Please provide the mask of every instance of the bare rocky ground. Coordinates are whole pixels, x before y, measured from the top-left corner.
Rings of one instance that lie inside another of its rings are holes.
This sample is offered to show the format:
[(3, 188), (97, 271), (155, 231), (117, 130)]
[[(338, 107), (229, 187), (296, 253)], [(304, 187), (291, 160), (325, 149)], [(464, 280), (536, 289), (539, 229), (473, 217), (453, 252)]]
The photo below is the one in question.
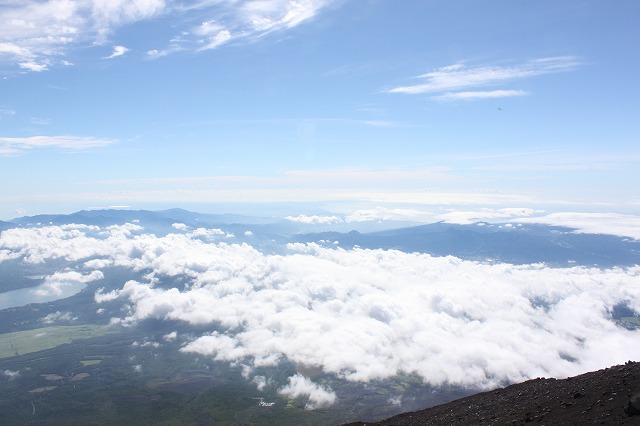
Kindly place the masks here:
[(630, 361), (625, 364), (565, 379), (535, 379), (503, 388), (474, 395), (423, 410), (401, 414), (379, 422), (356, 422), (345, 426), (365, 426), (464, 425), (517, 425), (528, 424), (551, 425), (640, 425), (640, 363)]

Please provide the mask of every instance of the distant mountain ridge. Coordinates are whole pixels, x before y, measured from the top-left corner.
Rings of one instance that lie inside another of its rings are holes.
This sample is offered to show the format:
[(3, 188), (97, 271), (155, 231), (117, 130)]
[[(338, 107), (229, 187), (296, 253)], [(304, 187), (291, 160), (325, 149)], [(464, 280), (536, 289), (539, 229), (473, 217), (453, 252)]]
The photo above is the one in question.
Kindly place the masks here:
[(80, 223), (91, 225), (105, 226), (133, 221), (173, 223), (183, 221), (196, 225), (200, 221), (206, 224), (219, 223), (257, 223), (274, 222), (269, 219), (231, 214), (208, 214), (196, 213), (178, 208), (158, 211), (142, 210), (125, 210), (115, 209), (93, 210), (83, 210), (69, 214), (45, 214), (15, 218), (10, 222), (22, 225), (31, 225), (37, 223), (46, 224), (50, 223), (55, 225), (60, 224)]
[[(502, 262), (516, 264), (544, 263), (550, 266), (563, 267), (579, 265), (600, 267), (631, 266), (640, 264), (640, 241), (615, 235), (577, 233), (570, 228), (540, 224), (495, 224), (484, 222), (464, 225), (441, 222), (412, 226), (400, 221), (397, 228), (370, 232), (351, 231), (345, 232), (334, 231), (326, 225), (311, 225), (292, 222), (285, 219), (229, 214), (202, 214), (181, 209), (155, 210), (84, 210), (65, 215), (52, 214), (21, 217), (8, 222), (0, 222), (0, 229), (20, 226), (61, 225), (74, 223), (101, 226), (121, 225), (128, 222), (139, 223), (146, 231), (160, 235), (178, 231), (172, 225), (179, 222), (191, 228), (218, 228), (235, 235), (234, 242), (247, 242), (258, 248), (280, 253), (288, 242), (316, 243), (330, 247), (396, 250), (407, 252), (429, 253), (434, 256), (454, 256), (462, 259), (484, 262)], [(341, 224), (339, 228), (344, 229), (349, 224)], [(387, 228), (393, 226), (391, 222), (386, 224)]]
[(289, 232), (291, 227), (287, 221), (270, 218), (244, 216), (233, 214), (210, 214), (196, 213), (181, 209), (172, 209), (156, 211), (144, 210), (132, 210), (106, 209), (104, 210), (84, 210), (69, 214), (47, 214), (21, 217), (14, 219), (10, 222), (14, 226), (29, 226), (78, 224), (93, 225), (103, 227), (128, 223), (135, 223), (144, 227), (146, 231), (160, 235), (177, 231), (171, 226), (176, 223), (182, 223), (192, 228), (219, 228), (224, 226), (228, 232), (244, 232), (248, 230), (260, 229), (268, 225), (269, 231), (284, 232)]
[(296, 236), (297, 242), (337, 241), (339, 246), (344, 248), (393, 249), (405, 252), (417, 252), (428, 253), (435, 256), (453, 256), (469, 260), (512, 263), (517, 264), (543, 263), (553, 266), (583, 265), (609, 267), (616, 266), (629, 266), (640, 264), (640, 241), (612, 235), (575, 233), (572, 229), (554, 226), (530, 224), (519, 226), (508, 224), (490, 224), (482, 222), (471, 225), (461, 225), (439, 222), (437, 223), (364, 234), (354, 231), (347, 233), (330, 232), (307, 234)]

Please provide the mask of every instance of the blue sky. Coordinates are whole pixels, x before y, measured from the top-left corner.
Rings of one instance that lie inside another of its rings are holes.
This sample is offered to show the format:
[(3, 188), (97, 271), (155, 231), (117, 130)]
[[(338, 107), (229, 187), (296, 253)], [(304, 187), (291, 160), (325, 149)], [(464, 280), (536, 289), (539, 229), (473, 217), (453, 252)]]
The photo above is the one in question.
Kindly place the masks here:
[(229, 0), (173, 1), (167, 0), (59, 1), (0, 1), (0, 179), (0, 220), (27, 214), (70, 212), (86, 208), (124, 206), (137, 209), (179, 207), (220, 212), (243, 205), (244, 213), (268, 211), (245, 203), (285, 202), (291, 214), (349, 214), (366, 211), (375, 217), (433, 220), (459, 212), (484, 212), (484, 217), (502, 217), (557, 212), (619, 213), (636, 216), (640, 207), (640, 178), (638, 57), (640, 5), (637, 1), (553, 1)]

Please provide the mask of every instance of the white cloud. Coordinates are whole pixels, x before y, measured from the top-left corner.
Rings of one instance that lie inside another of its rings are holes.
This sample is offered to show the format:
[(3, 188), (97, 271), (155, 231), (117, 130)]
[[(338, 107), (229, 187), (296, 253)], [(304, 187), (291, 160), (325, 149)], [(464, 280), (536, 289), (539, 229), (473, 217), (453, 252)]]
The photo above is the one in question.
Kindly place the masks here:
[[(431, 385), (453, 384), (490, 387), (541, 376), (564, 377), (639, 358), (638, 332), (619, 327), (611, 319), (612, 308), (621, 303), (640, 313), (640, 267), (604, 269), (578, 267), (551, 268), (540, 265), (483, 264), (452, 258), (389, 250), (329, 249), (313, 244), (291, 244), (286, 255), (266, 255), (245, 244), (228, 244), (176, 233), (160, 237), (130, 229), (132, 225), (101, 230), (94, 237), (85, 229), (63, 229), (53, 226), (36, 229), (10, 229), (0, 233), (0, 250), (22, 255), (28, 263), (53, 259), (109, 259), (113, 265), (137, 271), (149, 271), (143, 281), (128, 280), (120, 289), (95, 293), (97, 303), (120, 300), (131, 308), (113, 321), (128, 326), (149, 318), (178, 321), (211, 328), (211, 332), (196, 336), (181, 349), (252, 369), (277, 365), (285, 360), (300, 366), (314, 366), (329, 375), (360, 382), (389, 378), (400, 373), (415, 373)], [(299, 375), (279, 384), (282, 394), (308, 396), (310, 409), (330, 402), (332, 391)], [(158, 287), (159, 278), (181, 276), (190, 283), (182, 289)], [(99, 271), (72, 277), (69, 270), (57, 278), (97, 278)], [(498, 212), (512, 217), (529, 214), (526, 209)]]
[(0, 11), (0, 21), (4, 23), (0, 31), (0, 36), (4, 41), (0, 46), (0, 60), (18, 64), (21, 68), (33, 71), (43, 71), (53, 64), (70, 64), (64, 58), (65, 53), (72, 47), (80, 43), (103, 42), (113, 29), (121, 25), (147, 19), (157, 15), (165, 9), (164, 0), (81, 0), (77, 1), (61, 0), (40, 1), (26, 0), (21, 2), (12, 2), (4, 6)]
[(372, 209), (362, 209), (354, 211), (348, 215), (345, 219), (346, 222), (362, 222), (388, 220), (413, 221), (422, 221), (433, 216), (428, 212), (415, 209), (391, 208), (381, 207), (379, 206)]
[(251, 0), (243, 3), (240, 9), (240, 12), (245, 22), (250, 23), (256, 32), (266, 32), (271, 31), (285, 27), (291, 28), (312, 17), (322, 8), (329, 4), (330, 0), (299, 0), (295, 1), (271, 0)]
[(10, 380), (14, 380), (20, 377), (21, 373), (18, 371), (7, 370), (9, 369), (3, 371), (3, 375), (7, 377)]
[(174, 223), (171, 225), (173, 229), (180, 230), (184, 230), (188, 229), (188, 226), (186, 224), (182, 223)]
[(19, 258), (21, 255), (19, 252), (3, 249), (1, 250), (0, 251), (0, 262), (6, 260)]
[(13, 43), (2, 42), (0, 45), (0, 54), (13, 55), (19, 57), (30, 57), (29, 52), (25, 49)]
[(177, 332), (175, 331), (172, 332), (167, 334), (163, 336), (163, 340), (168, 341), (166, 342), (175, 341), (177, 338)]
[(387, 400), (390, 404), (395, 406), (400, 407), (402, 406), (402, 395), (398, 395), (400, 396), (391, 397)]
[[(63, 259), (69, 261), (75, 261), (92, 257), (102, 257), (102, 261), (87, 262), (87, 268), (96, 267), (103, 264), (111, 264), (121, 262), (123, 258), (128, 260), (127, 252), (113, 252), (119, 247), (124, 250), (128, 250), (127, 245), (117, 244), (112, 240), (118, 240), (126, 243), (126, 237), (131, 236), (131, 225), (126, 225), (99, 232), (109, 233), (109, 237), (105, 239), (97, 239), (87, 234), (91, 230), (81, 229), (71, 229), (67, 227), (55, 226), (36, 228), (14, 228), (3, 231), (0, 235), (0, 248), (9, 256), (24, 257), (24, 263), (36, 264), (44, 262), (48, 259)], [(69, 278), (59, 273), (56, 278)]]
[(632, 238), (640, 240), (640, 216), (611, 213), (597, 213), (563, 212), (554, 213), (543, 215), (544, 211), (527, 208), (510, 208), (496, 209), (484, 208), (476, 211), (454, 211), (438, 215), (434, 218), (450, 223), (463, 224), (469, 224), (480, 221), (508, 221), (516, 223), (533, 223), (567, 227), (576, 229), (576, 232), (585, 233), (613, 235)]
[(387, 120), (365, 120), (367, 121), (363, 121), (363, 123), (369, 126), (376, 127), (397, 127), (402, 125), (401, 123)]
[(85, 262), (83, 266), (88, 269), (101, 269), (112, 265), (113, 261), (110, 259), (92, 259), (92, 260)]
[(100, 227), (99, 227), (95, 225), (77, 224), (73, 223), (75, 224), (66, 224), (60, 225), (60, 229), (65, 230), (77, 230), (96, 231), (100, 231)]
[[(290, 248), (296, 252), (287, 256), (264, 256), (247, 246), (182, 246), (187, 240), (170, 239), (172, 250), (149, 262), (158, 273), (178, 273), (195, 277), (190, 291), (156, 289), (151, 285), (130, 280), (121, 290), (107, 294), (108, 299), (123, 298), (133, 307), (132, 314), (121, 321), (131, 324), (146, 318), (182, 320), (194, 324), (220, 324), (228, 333), (214, 332), (191, 341), (183, 350), (208, 355), (220, 361), (250, 363), (255, 366), (276, 365), (283, 357), (297, 364), (320, 366), (326, 372), (351, 380), (364, 381), (387, 378), (401, 372), (415, 372), (434, 385), (450, 383), (472, 386), (491, 386), (543, 375), (566, 376), (640, 356), (640, 346), (614, 353), (599, 343), (606, 335), (611, 345), (624, 346), (635, 334), (612, 324), (608, 312), (617, 303), (630, 303), (633, 309), (640, 310), (640, 289), (635, 286), (640, 270), (556, 269), (539, 266), (486, 265), (454, 259), (379, 250), (331, 250), (311, 245), (293, 244)], [(202, 249), (208, 254), (194, 261)]]
[(331, 224), (343, 222), (341, 221), (343, 220), (336, 216), (307, 215), (302, 214), (297, 216), (286, 216), (285, 219), (294, 222), (306, 224)]
[(84, 275), (79, 272), (75, 271), (57, 272), (50, 276), (44, 280), (57, 281), (72, 281), (77, 282), (88, 283), (97, 280), (103, 279), (104, 277), (103, 272), (95, 270), (88, 274)]
[[(109, 205), (107, 206), (93, 206), (87, 207), (87, 210), (99, 210), (126, 209), (130, 209), (131, 207), (127, 205)], [(134, 222), (139, 222), (137, 221), (139, 220), (135, 219), (131, 221)]]
[(180, 36), (173, 39), (168, 48), (154, 51), (155, 56), (162, 56), (177, 51), (188, 49), (195, 45), (198, 50), (214, 49), (233, 39), (253, 39), (262, 37), (274, 31), (292, 28), (314, 17), (323, 9), (336, 1), (334, 0), (241, 0), (232, 2), (204, 1), (188, 6), (182, 6), (182, 11), (191, 11), (198, 8), (200, 14), (210, 17), (199, 25), (187, 31), (183, 31)]
[(208, 38), (205, 45), (199, 50), (212, 49), (218, 47), (232, 39), (231, 33), (227, 30), (221, 30), (214, 35)]
[(537, 59), (509, 67), (499, 66), (481, 66), (473, 68), (466, 68), (462, 63), (437, 69), (419, 76), (424, 82), (419, 84), (395, 87), (386, 92), (391, 93), (419, 94), (426, 93), (442, 93), (444, 97), (450, 99), (470, 97), (493, 97), (512, 96), (525, 93), (515, 90), (501, 91), (471, 92), (460, 92), (467, 88), (499, 84), (546, 74), (574, 70), (580, 63), (577, 58), (569, 56)]
[(520, 96), (527, 95), (528, 93), (522, 90), (494, 90), (490, 91), (475, 91), (453, 92), (449, 92), (436, 96), (435, 99), (442, 100), (470, 100), (483, 99), (498, 98)]
[[(436, 216), (438, 220), (442, 220), (449, 223), (464, 224), (469, 224), (480, 221), (492, 221), (498, 219), (502, 220), (506, 219), (517, 218), (526, 218), (538, 213), (542, 213), (542, 211), (528, 208), (511, 208), (495, 209), (485, 208), (477, 211), (454, 211)], [(517, 219), (518, 221), (523, 222), (523, 219)]]
[[(335, 0), (250, 0), (183, 2), (159, 0), (26, 0), (10, 2), (0, 9), (0, 20), (3, 24), (0, 31), (0, 61), (13, 64), (27, 71), (44, 71), (52, 66), (69, 64), (65, 57), (68, 52), (79, 46), (106, 43), (120, 27), (161, 17), (168, 22), (168, 27), (179, 34), (167, 41), (167, 47), (149, 50), (149, 56), (158, 57), (182, 50), (198, 50), (215, 48), (232, 39), (232, 35), (242, 38), (255, 38), (277, 30), (292, 28), (310, 19)], [(129, 50), (123, 46), (116, 46), (109, 58), (120, 56)], [(205, 17), (204, 23), (194, 27), (185, 27), (191, 21)]]
[[(254, 203), (301, 202), (309, 201), (317, 203), (324, 201), (332, 203), (355, 202), (366, 204), (399, 204), (441, 206), (445, 205), (519, 205), (537, 203), (541, 202), (534, 196), (493, 192), (437, 192), (426, 190), (405, 190), (401, 189), (391, 190), (367, 188), (357, 189), (346, 187), (341, 188), (328, 183), (327, 187), (307, 189), (297, 187), (295, 182), (286, 185), (276, 186), (272, 189), (263, 189), (248, 185), (237, 188), (193, 189), (185, 188), (167, 189), (131, 190), (124, 187), (115, 195), (111, 192), (86, 192), (57, 194), (56, 200), (86, 202), (87, 198), (99, 202), (156, 202), (160, 201), (176, 203), (200, 203), (206, 199), (214, 199), (220, 202)], [(48, 199), (44, 195), (39, 198)]]
[(104, 278), (102, 271), (93, 271), (86, 275), (84, 275), (76, 271), (68, 271), (64, 272), (57, 272), (52, 275), (45, 278), (44, 283), (30, 291), (39, 297), (61, 296), (67, 293), (68, 288), (71, 284), (78, 283), (84, 283), (84, 284)]
[(585, 233), (608, 234), (634, 238), (640, 241), (640, 217), (638, 216), (609, 213), (588, 213), (566, 212), (554, 213), (544, 216), (533, 217), (522, 219), (518, 219), (518, 222), (527, 223), (537, 223), (576, 228), (578, 232)]
[(340, 169), (292, 170), (285, 172), (288, 177), (295, 178), (297, 182), (311, 183), (320, 182), (328, 182), (353, 185), (364, 184), (369, 186), (373, 183), (380, 184), (387, 184), (390, 182), (401, 182), (405, 184), (412, 181), (415, 182), (436, 181), (451, 180), (452, 176), (448, 174), (448, 169), (444, 167), (433, 167), (414, 170), (400, 169), (384, 169), (380, 170), (364, 169)]
[(34, 117), (30, 117), (32, 118), (29, 118), (29, 122), (35, 125), (48, 125), (51, 123), (51, 119)]
[(127, 48), (123, 46), (115, 46), (111, 55), (110, 55), (104, 58), (106, 59), (110, 59), (121, 56), (128, 52), (130, 49)]
[(30, 71), (39, 72), (44, 71), (48, 69), (48, 65), (45, 63), (38, 63), (34, 61), (24, 61), (26, 62), (21, 62), (18, 64), (20, 68)]
[(13, 157), (17, 156), (22, 152), (18, 150), (17, 149), (8, 147), (4, 147), (0, 145), (0, 156), (7, 157)]
[(90, 14), (87, 18), (95, 31), (98, 42), (104, 41), (110, 33), (112, 29), (121, 25), (148, 19), (158, 15), (165, 11), (166, 7), (164, 0), (92, 0)]
[(91, 137), (59, 136), (34, 136), (30, 137), (17, 138), (7, 137), (0, 137), (0, 156), (5, 150), (5, 154), (18, 154), (28, 149), (41, 148), (54, 148), (74, 150), (82, 150), (106, 146), (115, 143), (114, 140)]
[(204, 36), (211, 36), (216, 34), (225, 29), (224, 26), (218, 23), (215, 20), (203, 21), (198, 27), (197, 27), (192, 30), (195, 35)]
[(59, 311), (55, 312), (47, 315), (40, 320), (45, 324), (52, 324), (59, 321), (66, 321), (64, 322), (74, 321), (79, 318), (74, 316), (70, 313), (72, 312), (67, 312), (63, 313)]
[(0, 107), (0, 118), (1, 120), (2, 116), (11, 116), (15, 115), (15, 111), (11, 109), (5, 108)]
[(229, 233), (217, 228), (209, 229), (202, 228), (198, 228), (191, 232), (186, 235), (191, 238), (196, 238), (213, 239), (221, 237), (228, 238), (232, 238), (236, 235)]
[(277, 391), (279, 393), (290, 398), (296, 398), (305, 397), (309, 399), (305, 406), (305, 409), (312, 410), (331, 405), (336, 401), (336, 394), (329, 388), (316, 384), (309, 379), (299, 374), (296, 374), (288, 379), (288, 384)]
[(256, 386), (259, 391), (263, 391), (269, 382), (265, 376), (255, 376), (252, 380), (252, 382), (256, 384)]

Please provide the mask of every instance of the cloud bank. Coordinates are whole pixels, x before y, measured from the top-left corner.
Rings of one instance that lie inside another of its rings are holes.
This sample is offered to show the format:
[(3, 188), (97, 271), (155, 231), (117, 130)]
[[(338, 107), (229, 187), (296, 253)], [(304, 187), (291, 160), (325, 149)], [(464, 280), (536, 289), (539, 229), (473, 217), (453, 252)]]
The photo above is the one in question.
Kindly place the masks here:
[(612, 213), (589, 213), (567, 212), (560, 212), (542, 216), (518, 219), (519, 222), (526, 223), (536, 223), (576, 228), (578, 232), (585, 233), (608, 234), (629, 237), (640, 240), (640, 217), (636, 216)]
[(528, 208), (508, 208), (498, 209), (484, 208), (477, 210), (457, 210), (435, 216), (434, 219), (457, 224), (470, 224), (481, 221), (487, 221), (491, 222), (502, 221), (514, 223), (529, 223), (542, 224), (572, 228), (578, 233), (605, 234), (640, 239), (640, 217), (632, 215), (609, 213), (562, 212), (546, 214), (544, 210), (539, 210)]
[(376, 221), (376, 222), (393, 220), (400, 221), (433, 221), (433, 215), (427, 211), (403, 208), (390, 208), (378, 206), (374, 208), (353, 210), (343, 217), (339, 217), (335, 215), (310, 215), (286, 216), (285, 219), (294, 222), (306, 224), (329, 224), (367, 222)]
[(306, 215), (302, 214), (297, 216), (286, 216), (285, 219), (294, 222), (306, 224), (329, 224), (340, 223), (344, 220), (334, 215), (329, 216), (315, 215)]
[(542, 213), (542, 211), (528, 208), (513, 208), (493, 209), (486, 208), (476, 211), (454, 211), (439, 215), (437, 219), (442, 220), (448, 223), (465, 224), (471, 224), (480, 221), (491, 221), (518, 218), (517, 222), (525, 222), (520, 218), (525, 218), (530, 217), (536, 214)]
[[(128, 307), (121, 316), (111, 318), (113, 323), (131, 326), (150, 318), (211, 327), (211, 331), (191, 337), (178, 335), (184, 352), (206, 355), (219, 361), (256, 368), (273, 367), (285, 361), (319, 370), (344, 380), (363, 382), (389, 378), (401, 373), (414, 373), (433, 386), (448, 384), (487, 388), (541, 376), (564, 377), (639, 358), (638, 332), (619, 327), (611, 317), (615, 306), (624, 305), (640, 313), (640, 267), (607, 269), (583, 268), (550, 268), (540, 265), (482, 264), (453, 258), (389, 250), (331, 249), (312, 244), (290, 244), (286, 255), (265, 255), (247, 244), (230, 244), (182, 232), (159, 237), (144, 232), (138, 225), (130, 225), (105, 228), (52, 226), (32, 229), (10, 229), (0, 233), (0, 250), (36, 263), (55, 258), (84, 262), (85, 271), (74, 279), (99, 278), (99, 268), (118, 266), (147, 272), (143, 281), (129, 280), (117, 290), (95, 292), (96, 303), (120, 301)], [(332, 403), (334, 397), (332, 389), (298, 374), (278, 388), (284, 396), (306, 395), (309, 409)]]

